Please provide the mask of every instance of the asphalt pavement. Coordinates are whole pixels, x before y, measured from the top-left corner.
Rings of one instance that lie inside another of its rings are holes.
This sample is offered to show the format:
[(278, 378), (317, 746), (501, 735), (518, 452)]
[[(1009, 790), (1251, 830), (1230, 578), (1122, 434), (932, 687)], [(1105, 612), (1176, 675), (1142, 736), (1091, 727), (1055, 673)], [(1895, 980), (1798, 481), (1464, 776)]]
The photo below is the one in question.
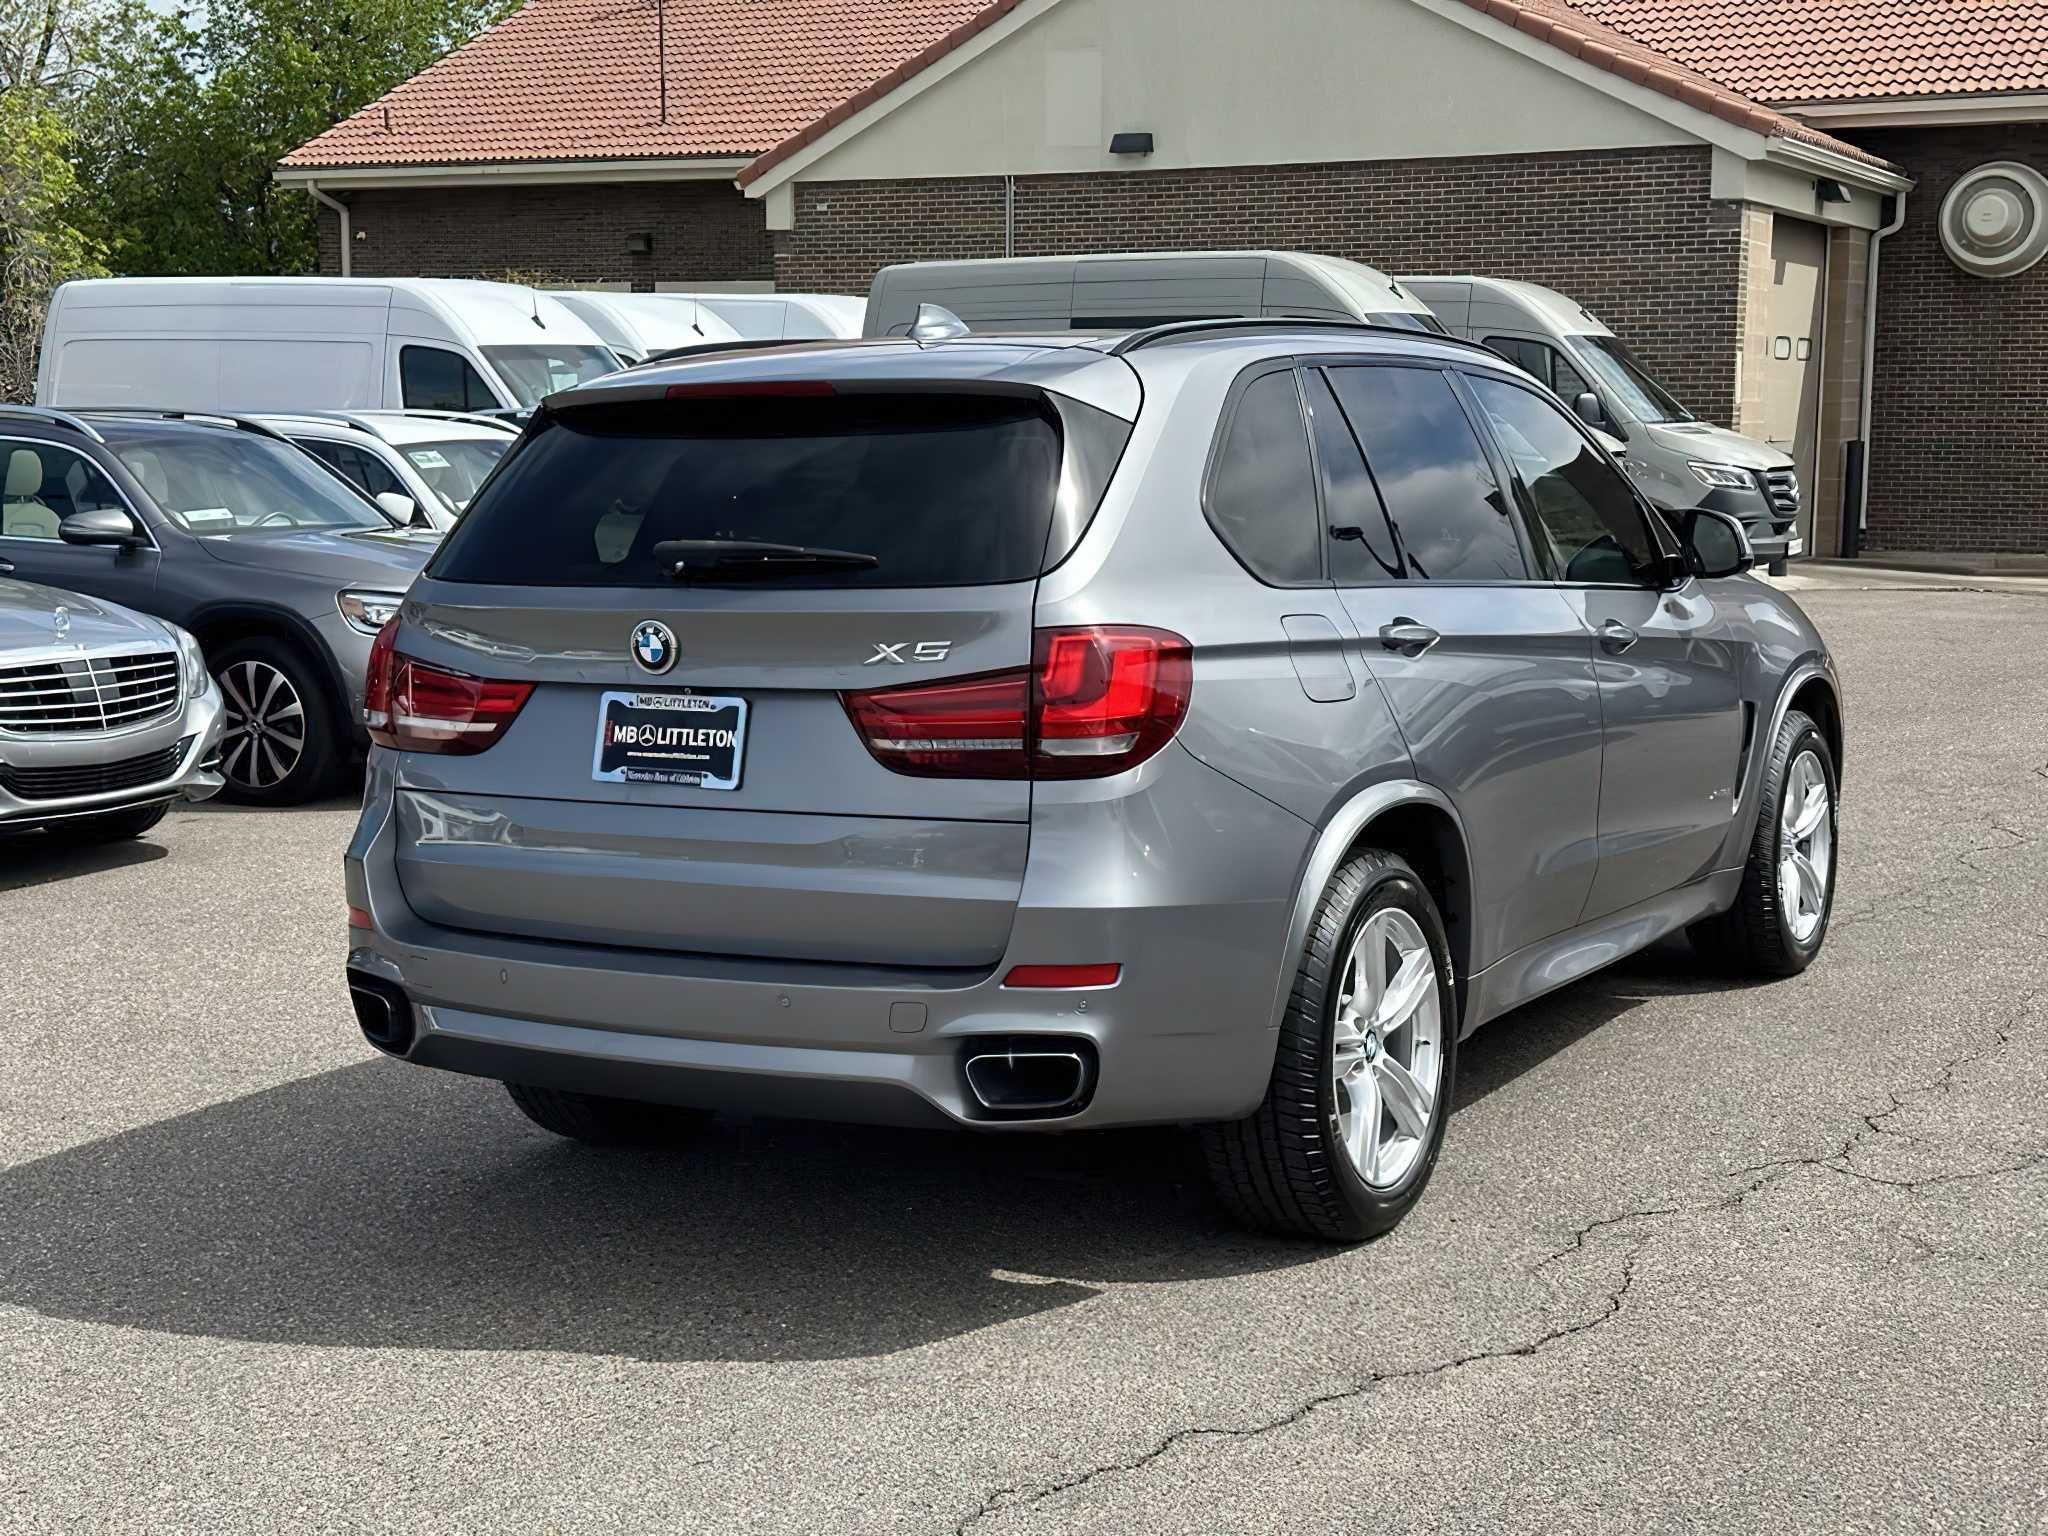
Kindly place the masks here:
[(1393, 1236), (1349, 1251), (1245, 1236), (1219, 1221), (1172, 1133), (1027, 1141), (774, 1123), (720, 1124), (686, 1152), (596, 1153), (527, 1126), (494, 1086), (376, 1059), (355, 1032), (343, 987), (339, 858), (354, 808), (182, 810), (145, 842), (86, 855), (0, 847), (0, 1531), (712, 1532), (2042, 1531), (2048, 1514), (2048, 600), (1818, 576), (1797, 590), (1842, 659), (1849, 715), (1839, 903), (1825, 954), (1804, 977), (1732, 986), (1668, 946), (1495, 1023), (1467, 1044), (1444, 1160), (1422, 1204)]

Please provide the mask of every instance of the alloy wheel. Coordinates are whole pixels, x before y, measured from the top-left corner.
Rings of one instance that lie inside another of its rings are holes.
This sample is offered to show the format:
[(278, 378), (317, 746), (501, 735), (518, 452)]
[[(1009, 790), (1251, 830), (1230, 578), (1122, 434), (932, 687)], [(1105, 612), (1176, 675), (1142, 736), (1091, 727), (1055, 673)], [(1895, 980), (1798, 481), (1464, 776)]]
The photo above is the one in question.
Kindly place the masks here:
[(224, 775), (237, 789), (255, 792), (274, 790), (297, 766), (305, 751), (307, 723), (303, 701), (284, 672), (260, 660), (249, 659), (231, 663), (218, 677), (224, 700), (224, 720), (220, 763)]
[(1439, 1103), (1442, 1068), (1442, 1018), (1435, 956), (1418, 921), (1399, 907), (1386, 907), (1372, 914), (1361, 926), (1344, 964), (1334, 1018), (1331, 1069), (1340, 1141), (1354, 1169), (1369, 1187), (1390, 1189), (1407, 1177), (1428, 1146)]
[(1802, 751), (1787, 768), (1783, 789), (1778, 874), (1780, 904), (1795, 941), (1803, 946), (1812, 939), (1826, 914), (1832, 873), (1834, 828), (1827, 774), (1815, 751)]

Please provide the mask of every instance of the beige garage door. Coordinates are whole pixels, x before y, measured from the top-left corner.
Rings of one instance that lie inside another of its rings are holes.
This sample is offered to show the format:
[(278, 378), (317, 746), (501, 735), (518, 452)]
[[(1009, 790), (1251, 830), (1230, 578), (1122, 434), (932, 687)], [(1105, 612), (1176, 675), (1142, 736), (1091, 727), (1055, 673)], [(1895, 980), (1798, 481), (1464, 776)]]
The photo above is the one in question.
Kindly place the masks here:
[(1817, 427), (1823, 343), (1823, 297), (1825, 290), (1826, 232), (1820, 225), (1778, 216), (1773, 222), (1769, 342), (1763, 377), (1763, 404), (1767, 440), (1791, 453), (1797, 463), (1801, 492), (1801, 530), (1810, 553), (1814, 551), (1813, 530)]

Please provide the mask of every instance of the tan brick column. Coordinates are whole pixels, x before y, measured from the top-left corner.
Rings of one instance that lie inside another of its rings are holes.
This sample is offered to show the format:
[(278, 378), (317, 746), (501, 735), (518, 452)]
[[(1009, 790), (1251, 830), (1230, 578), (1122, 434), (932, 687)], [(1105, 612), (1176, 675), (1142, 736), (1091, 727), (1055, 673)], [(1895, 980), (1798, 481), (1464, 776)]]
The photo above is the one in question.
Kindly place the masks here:
[(1773, 284), (1772, 251), (1773, 215), (1768, 209), (1743, 204), (1741, 211), (1741, 261), (1738, 280), (1737, 318), (1741, 347), (1737, 367), (1735, 414), (1731, 426), (1736, 433), (1762, 441), (1765, 436), (1762, 392), (1763, 370), (1770, 344), (1770, 307)]

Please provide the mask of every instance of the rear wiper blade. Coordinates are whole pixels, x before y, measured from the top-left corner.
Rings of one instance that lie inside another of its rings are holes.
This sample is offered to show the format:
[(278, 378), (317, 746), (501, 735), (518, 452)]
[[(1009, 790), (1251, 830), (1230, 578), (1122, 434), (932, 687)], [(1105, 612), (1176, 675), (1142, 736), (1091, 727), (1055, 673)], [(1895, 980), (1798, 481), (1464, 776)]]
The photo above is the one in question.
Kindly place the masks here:
[(768, 573), (793, 567), (819, 567), (837, 569), (873, 569), (881, 563), (876, 555), (860, 552), (751, 540), (689, 539), (658, 542), (651, 551), (655, 560), (666, 569), (673, 580), (684, 581), (706, 576), (729, 577), (755, 572)]

